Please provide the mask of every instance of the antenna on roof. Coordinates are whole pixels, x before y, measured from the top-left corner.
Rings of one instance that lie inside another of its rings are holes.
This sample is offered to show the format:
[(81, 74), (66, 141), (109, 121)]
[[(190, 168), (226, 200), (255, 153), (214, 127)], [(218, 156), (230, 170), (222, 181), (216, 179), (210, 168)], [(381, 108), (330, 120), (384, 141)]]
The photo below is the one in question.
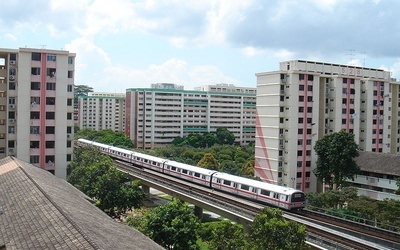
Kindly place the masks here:
[(41, 49), (46, 49), (46, 45), (35, 45), (41, 47)]
[(361, 52), (363, 56), (363, 67), (365, 67), (366, 56), (367, 52), (363, 51), (365, 52)]

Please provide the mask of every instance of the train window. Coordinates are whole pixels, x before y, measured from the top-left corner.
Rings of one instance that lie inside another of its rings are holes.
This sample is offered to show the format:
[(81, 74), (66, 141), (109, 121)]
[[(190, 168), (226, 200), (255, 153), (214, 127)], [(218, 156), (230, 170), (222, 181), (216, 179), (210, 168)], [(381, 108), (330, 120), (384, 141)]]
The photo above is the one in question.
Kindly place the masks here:
[(188, 173), (191, 177), (193, 174), (193, 172), (189, 171)]
[(177, 167), (177, 172), (181, 172), (182, 169), (178, 168)]
[(270, 191), (261, 189), (261, 193), (260, 191), (261, 194), (266, 196), (270, 196)]
[(247, 185), (241, 184), (241, 187), (240, 188), (244, 190), (249, 190), (250, 187)]
[(169, 167), (171, 166), (167, 165), (166, 164), (165, 169), (169, 170), (171, 168)]
[(202, 179), (206, 179), (206, 176), (204, 175), (201, 176)]
[(221, 179), (217, 179), (216, 183), (217, 181), (217, 183), (221, 183)]
[(200, 177), (200, 173), (196, 173), (195, 171), (194, 176), (196, 177)]
[(252, 190), (253, 193), (257, 193), (258, 190), (257, 189), (253, 187)]
[(230, 187), (231, 182), (227, 180), (224, 180), (223, 183), (225, 185), (229, 185)]
[(171, 167), (172, 172), (173, 171), (176, 171), (176, 167)]
[(183, 174), (187, 174), (188, 171), (184, 169), (182, 171)]

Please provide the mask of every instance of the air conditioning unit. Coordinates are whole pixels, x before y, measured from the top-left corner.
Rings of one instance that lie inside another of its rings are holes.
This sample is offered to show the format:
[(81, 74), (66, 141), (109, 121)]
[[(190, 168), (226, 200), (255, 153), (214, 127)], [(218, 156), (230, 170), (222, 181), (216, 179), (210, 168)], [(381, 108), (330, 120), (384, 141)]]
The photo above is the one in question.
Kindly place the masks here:
[(71, 134), (67, 134), (67, 138), (71, 138)]
[(15, 119), (9, 119), (10, 124), (11, 123), (15, 123)]
[(15, 65), (16, 63), (16, 61), (14, 60), (10, 60), (10, 65)]
[(10, 104), (9, 107), (11, 109), (15, 109), (15, 105), (14, 104)]
[(286, 79), (281, 79), (282, 84), (283, 83), (286, 83)]
[(284, 145), (279, 145), (280, 150), (281, 149), (284, 149)]
[(11, 75), (10, 77), (9, 75), (9, 79), (12, 81), (16, 80), (15, 79), (15, 76)]
[(279, 134), (279, 137), (284, 137), (284, 134)]
[(14, 153), (14, 149), (12, 148), (9, 149), (9, 154), (13, 154)]

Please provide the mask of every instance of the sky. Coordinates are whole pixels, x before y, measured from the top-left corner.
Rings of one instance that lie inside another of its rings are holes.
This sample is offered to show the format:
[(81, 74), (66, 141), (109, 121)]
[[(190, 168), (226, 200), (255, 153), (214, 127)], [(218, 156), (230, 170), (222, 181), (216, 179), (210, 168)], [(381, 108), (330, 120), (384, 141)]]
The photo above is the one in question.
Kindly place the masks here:
[(41, 48), (63, 50), (76, 53), (75, 85), (89, 85), (97, 92), (114, 92), (123, 93), (129, 88), (149, 88), (152, 83), (174, 83), (190, 90), (203, 85), (226, 83), (242, 87), (256, 87), (256, 73), (279, 70), (279, 62), (290, 60), (312, 60), (340, 64), (347, 64), (389, 70), (394, 78), (400, 78), (400, 1), (394, 0), (174, 0), (2, 0), (0, 11), (0, 48)]

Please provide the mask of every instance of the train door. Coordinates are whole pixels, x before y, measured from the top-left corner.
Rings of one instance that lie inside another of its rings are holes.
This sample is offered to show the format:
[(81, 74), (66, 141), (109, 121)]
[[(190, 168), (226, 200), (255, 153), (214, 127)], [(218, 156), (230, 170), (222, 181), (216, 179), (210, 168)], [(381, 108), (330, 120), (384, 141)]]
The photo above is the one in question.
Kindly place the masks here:
[(279, 207), (287, 208), (286, 202), (287, 198), (287, 195), (281, 194), (279, 196)]

